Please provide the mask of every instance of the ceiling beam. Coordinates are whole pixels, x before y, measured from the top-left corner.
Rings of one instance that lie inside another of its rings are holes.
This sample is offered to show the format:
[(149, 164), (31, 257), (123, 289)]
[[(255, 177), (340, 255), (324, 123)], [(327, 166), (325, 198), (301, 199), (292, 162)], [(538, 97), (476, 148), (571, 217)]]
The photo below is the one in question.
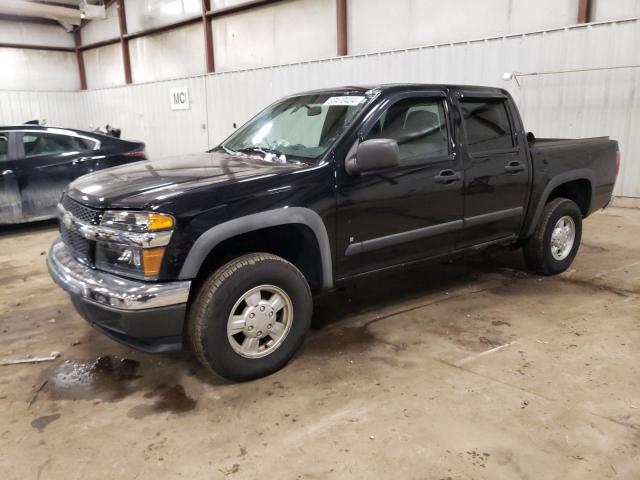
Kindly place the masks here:
[(579, 0), (578, 9), (577, 23), (581, 24), (582, 23), (589, 23), (591, 20), (592, 0)]
[(32, 3), (35, 3), (45, 5), (50, 5), (79, 10), (79, 6), (77, 5), (70, 4), (51, 0), (26, 0)]
[(12, 43), (0, 42), (0, 48), (11, 48), (33, 50), (55, 51), (62, 52), (73, 52), (76, 50), (71, 47), (60, 47), (56, 46), (40, 45), (20, 44)]
[(30, 23), (48, 25), (60, 26), (59, 22), (55, 20), (40, 17), (36, 17), (20, 15), (8, 14), (4, 14), (0, 13), (0, 20)]
[(80, 25), (82, 12), (78, 8), (74, 8), (69, 5), (64, 5), (48, 3), (39, 3), (22, 0), (2, 0), (0, 3), (0, 13), (12, 15), (20, 15), (30, 17), (38, 17), (45, 18), (57, 21), (62, 25), (70, 32), (73, 25)]

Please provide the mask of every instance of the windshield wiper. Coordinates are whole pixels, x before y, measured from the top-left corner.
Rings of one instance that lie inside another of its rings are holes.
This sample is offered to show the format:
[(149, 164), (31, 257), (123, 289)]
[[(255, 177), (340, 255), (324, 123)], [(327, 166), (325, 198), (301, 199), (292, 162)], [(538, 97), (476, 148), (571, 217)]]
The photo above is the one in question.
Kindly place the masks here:
[(265, 154), (270, 153), (279, 156), (283, 154), (283, 153), (276, 149), (268, 147), (255, 146), (253, 147), (244, 147), (237, 150), (237, 152), (245, 153), (250, 152), (257, 152)]
[(235, 155), (239, 152), (234, 151), (223, 145), (218, 145), (208, 150), (206, 150), (206, 153), (210, 153), (218, 151), (223, 151), (228, 154), (231, 155)]
[(237, 150), (238, 153), (261, 153), (265, 155), (264, 160), (266, 161), (280, 163), (286, 163), (287, 159), (286, 155), (282, 152), (274, 148), (266, 147), (255, 146), (253, 147), (244, 147)]

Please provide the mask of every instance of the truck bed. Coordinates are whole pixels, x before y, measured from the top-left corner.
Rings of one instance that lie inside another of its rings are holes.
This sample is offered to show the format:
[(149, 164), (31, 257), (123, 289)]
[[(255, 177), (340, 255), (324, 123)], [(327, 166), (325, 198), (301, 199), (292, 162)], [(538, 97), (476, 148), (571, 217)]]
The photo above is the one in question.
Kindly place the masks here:
[(588, 200), (588, 209), (582, 212), (585, 217), (597, 210), (605, 207), (610, 202), (617, 174), (618, 143), (607, 136), (579, 139), (537, 138), (529, 144), (532, 165), (533, 181), (529, 205), (530, 205), (528, 223), (529, 231), (534, 225), (539, 213), (541, 202), (553, 189), (555, 184), (559, 184), (569, 181), (579, 181), (588, 182), (591, 191)]

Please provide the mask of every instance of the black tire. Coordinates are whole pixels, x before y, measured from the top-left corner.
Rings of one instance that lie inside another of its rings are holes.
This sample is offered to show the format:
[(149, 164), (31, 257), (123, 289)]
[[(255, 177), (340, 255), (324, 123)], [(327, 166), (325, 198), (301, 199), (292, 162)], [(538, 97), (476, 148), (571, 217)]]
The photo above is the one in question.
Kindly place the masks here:
[[(214, 272), (201, 286), (189, 312), (187, 331), (192, 350), (199, 361), (206, 367), (229, 380), (244, 381), (266, 376), (282, 368), (293, 356), (299, 348), (310, 325), (312, 310), (312, 296), (306, 279), (294, 265), (280, 257), (265, 253), (252, 253), (234, 259)], [(227, 323), (233, 307), (246, 292), (260, 285), (272, 285), (284, 291), (290, 300), (293, 314), (290, 328), (281, 344), (266, 356), (259, 358), (246, 358), (235, 351), (227, 334)]]
[[(553, 275), (563, 272), (571, 265), (578, 251), (581, 239), (582, 227), (582, 214), (576, 203), (566, 198), (557, 198), (546, 204), (532, 237), (527, 240), (523, 247), (524, 257), (528, 267), (536, 273), (544, 275)], [(551, 238), (556, 223), (564, 216), (572, 217), (575, 228), (575, 235), (573, 245), (568, 255), (562, 261), (553, 257), (551, 249)]]

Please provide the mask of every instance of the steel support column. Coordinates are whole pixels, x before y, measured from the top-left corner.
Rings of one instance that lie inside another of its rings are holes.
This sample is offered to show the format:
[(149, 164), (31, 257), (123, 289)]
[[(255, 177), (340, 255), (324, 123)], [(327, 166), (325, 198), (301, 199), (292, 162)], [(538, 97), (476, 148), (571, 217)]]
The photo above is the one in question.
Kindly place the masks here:
[(129, 47), (129, 40), (125, 37), (127, 33), (126, 14), (125, 9), (124, 0), (117, 0), (117, 5), (119, 22), (120, 40), (122, 51), (123, 65), (125, 77), (125, 84), (131, 84), (132, 82), (131, 65)]
[(337, 36), (337, 56), (344, 56), (348, 54), (348, 40), (347, 36), (348, 32), (347, 19), (347, 0), (336, 0)]
[(202, 0), (202, 18), (203, 30), (205, 38), (206, 72), (211, 73), (215, 71), (213, 39), (212, 24), (211, 20), (207, 17), (207, 13), (210, 9), (210, 0)]
[(577, 23), (588, 23), (591, 21), (591, 17), (592, 1), (590, 0), (579, 0), (578, 9)]
[(83, 56), (83, 52), (80, 49), (82, 43), (81, 40), (81, 35), (80, 28), (75, 28), (74, 33), (75, 51), (78, 65), (80, 81), (81, 89), (83, 90), (87, 90), (87, 84), (86, 73)]

